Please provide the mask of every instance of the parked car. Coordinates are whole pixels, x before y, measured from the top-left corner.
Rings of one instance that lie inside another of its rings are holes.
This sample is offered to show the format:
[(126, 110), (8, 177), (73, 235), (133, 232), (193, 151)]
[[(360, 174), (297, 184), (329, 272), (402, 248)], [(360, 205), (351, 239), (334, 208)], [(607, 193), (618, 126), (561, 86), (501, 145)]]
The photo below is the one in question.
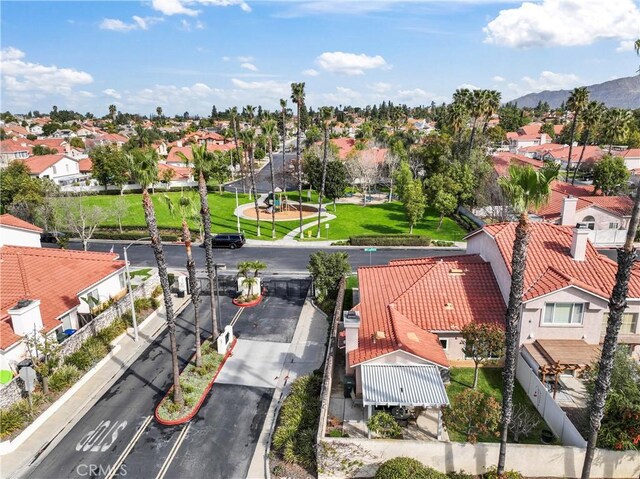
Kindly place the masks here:
[(62, 243), (68, 240), (70, 236), (66, 233), (57, 231), (46, 231), (41, 233), (40, 240), (43, 243)]
[(246, 240), (244, 234), (238, 233), (220, 233), (222, 234), (217, 234), (212, 237), (212, 247), (226, 247), (231, 249), (240, 248), (245, 244)]

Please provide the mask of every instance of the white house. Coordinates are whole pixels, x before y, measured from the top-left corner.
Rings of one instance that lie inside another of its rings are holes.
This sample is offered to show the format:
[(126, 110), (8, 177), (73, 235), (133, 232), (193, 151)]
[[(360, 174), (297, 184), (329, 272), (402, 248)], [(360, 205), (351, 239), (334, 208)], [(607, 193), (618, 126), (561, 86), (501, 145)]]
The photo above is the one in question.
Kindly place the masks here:
[(11, 139), (0, 141), (0, 167), (6, 167), (11, 161), (18, 160), (23, 160), (29, 157), (31, 153), (31, 148), (23, 141)]
[(36, 226), (20, 219), (10, 214), (0, 215), (0, 247), (7, 245), (31, 247), (41, 247), (40, 236), (43, 230)]
[(48, 178), (60, 186), (68, 185), (78, 181), (84, 180), (87, 176), (80, 173), (79, 162), (78, 160), (66, 154), (55, 154), (51, 155), (47, 155), (33, 156), (23, 161), (29, 168), (32, 175), (41, 178)]

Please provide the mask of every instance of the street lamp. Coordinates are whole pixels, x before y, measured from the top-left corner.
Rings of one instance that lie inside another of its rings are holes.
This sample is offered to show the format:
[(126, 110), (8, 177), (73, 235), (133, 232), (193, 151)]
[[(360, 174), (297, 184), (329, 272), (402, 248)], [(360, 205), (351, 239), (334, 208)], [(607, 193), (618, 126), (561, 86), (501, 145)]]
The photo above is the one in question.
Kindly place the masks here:
[(132, 285), (131, 284), (131, 278), (127, 253), (128, 248), (139, 242), (144, 240), (151, 239), (151, 237), (145, 237), (134, 241), (128, 245), (123, 248), (126, 273), (127, 281), (127, 286), (129, 293), (131, 308), (132, 321), (134, 330), (134, 340), (137, 342), (139, 338), (137, 321), (136, 316), (135, 308)]
[(220, 305), (219, 288), (218, 273), (218, 269), (223, 270), (227, 270), (226, 264), (214, 263), (213, 267), (215, 271), (216, 285), (216, 292), (215, 290), (216, 300), (217, 315), (219, 326), (219, 330), (222, 334), (222, 323)]
[(237, 232), (240, 233), (240, 223), (239, 214), (238, 207), (239, 209), (238, 196), (238, 189), (236, 186), (235, 191), (236, 208), (237, 228)]

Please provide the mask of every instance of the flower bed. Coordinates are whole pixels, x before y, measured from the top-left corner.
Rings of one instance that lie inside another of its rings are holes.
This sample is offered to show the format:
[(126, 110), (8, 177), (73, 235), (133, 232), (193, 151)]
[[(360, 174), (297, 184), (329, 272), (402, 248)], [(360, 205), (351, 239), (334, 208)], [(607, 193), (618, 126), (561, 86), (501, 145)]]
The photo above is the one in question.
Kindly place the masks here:
[(155, 418), (162, 425), (179, 425), (192, 419), (200, 408), (225, 362), (231, 354), (236, 342), (235, 337), (229, 349), (225, 355), (220, 355), (211, 341), (206, 341), (202, 345), (202, 367), (198, 368), (195, 364), (195, 354), (191, 359), (180, 375), (180, 383), (183, 391), (184, 405), (179, 408), (173, 401), (173, 385), (167, 392), (165, 396), (155, 409)]
[(232, 302), (235, 305), (241, 307), (252, 307), (256, 306), (262, 302), (263, 295), (258, 295), (256, 296), (246, 297), (242, 296), (233, 299)]

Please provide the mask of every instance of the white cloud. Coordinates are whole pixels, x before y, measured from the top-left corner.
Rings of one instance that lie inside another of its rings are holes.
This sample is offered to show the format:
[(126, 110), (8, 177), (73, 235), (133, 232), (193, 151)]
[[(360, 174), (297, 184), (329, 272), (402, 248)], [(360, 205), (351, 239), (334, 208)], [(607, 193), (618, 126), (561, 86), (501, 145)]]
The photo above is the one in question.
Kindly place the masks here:
[(265, 93), (270, 92), (280, 97), (283, 95), (290, 94), (290, 84), (288, 83), (278, 82), (273, 80), (257, 81), (249, 81), (249, 82), (235, 78), (232, 78), (232, 82), (234, 86), (242, 90), (253, 90), (260, 91)]
[(0, 50), (0, 69), (2, 77), (3, 93), (11, 97), (30, 95), (33, 100), (56, 94), (68, 97), (77, 92), (73, 88), (83, 85), (87, 85), (93, 83), (93, 78), (89, 73), (71, 68), (61, 68), (54, 65), (49, 66), (25, 61), (25, 53), (13, 47), (8, 47)]
[(528, 76), (523, 77), (519, 83), (512, 82), (507, 85), (510, 90), (515, 94), (519, 96), (529, 93), (547, 90), (572, 89), (583, 83), (577, 75), (564, 73), (557, 73), (549, 71), (542, 71), (538, 78), (532, 78)]
[(316, 60), (320, 67), (325, 70), (334, 73), (352, 76), (357, 75), (363, 75), (366, 70), (382, 68), (388, 69), (389, 66), (383, 57), (379, 55), (373, 56), (369, 56), (365, 54), (359, 54), (340, 52), (323, 52)]
[(307, 69), (305, 70), (301, 71), (302, 75), (314, 77), (319, 75), (319, 73), (317, 70), (313, 69)]
[(254, 64), (247, 62), (243, 62), (245, 63), (241, 63), (240, 66), (241, 68), (255, 72), (259, 70), (258, 69)]
[(381, 94), (386, 92), (390, 90), (391, 88), (391, 84), (383, 82), (378, 82), (370, 85), (368, 87), (375, 92)]
[(164, 19), (156, 17), (146, 17), (132, 16), (133, 23), (126, 23), (121, 20), (107, 18), (103, 19), (99, 26), (100, 29), (124, 32), (135, 30), (148, 30), (149, 26), (160, 22)]
[(240, 56), (236, 57), (236, 59), (237, 61), (243, 63), (247, 62), (251, 62), (253, 61), (253, 57), (251, 56)]
[(408, 104), (413, 105), (423, 104), (428, 101), (431, 102), (435, 97), (435, 95), (420, 88), (416, 88), (412, 89), (398, 90), (395, 95), (397, 100)]
[(480, 89), (479, 87), (469, 83), (462, 83), (464, 84), (460, 84), (457, 88), (462, 89), (475, 90)]
[(120, 99), (123, 97), (122, 96), (119, 92), (114, 89), (109, 88), (102, 91), (103, 94), (109, 97), (116, 99)]
[(627, 40), (636, 38), (640, 21), (640, 11), (637, 4), (632, 0), (543, 0), (537, 3), (527, 2), (516, 8), (502, 10), (483, 30), (486, 35), (485, 42), (500, 45), (519, 48), (536, 47), (588, 45), (602, 39), (614, 39)]
[(493, 77), (493, 81), (498, 82), (503, 82), (507, 80), (504, 77), (497, 75)]
[(201, 11), (190, 7), (199, 5), (206, 6), (215, 6), (219, 7), (238, 6), (245, 12), (251, 12), (251, 7), (243, 0), (152, 0), (152, 8), (168, 16), (175, 15), (182, 15), (195, 16), (199, 15)]
[(320, 96), (325, 102), (336, 105), (337, 104), (351, 104), (358, 101), (361, 97), (360, 93), (352, 89), (344, 87), (337, 86), (334, 93), (325, 93)]
[(618, 52), (620, 52), (633, 51), (635, 47), (635, 41), (633, 40), (622, 40), (616, 50)]

